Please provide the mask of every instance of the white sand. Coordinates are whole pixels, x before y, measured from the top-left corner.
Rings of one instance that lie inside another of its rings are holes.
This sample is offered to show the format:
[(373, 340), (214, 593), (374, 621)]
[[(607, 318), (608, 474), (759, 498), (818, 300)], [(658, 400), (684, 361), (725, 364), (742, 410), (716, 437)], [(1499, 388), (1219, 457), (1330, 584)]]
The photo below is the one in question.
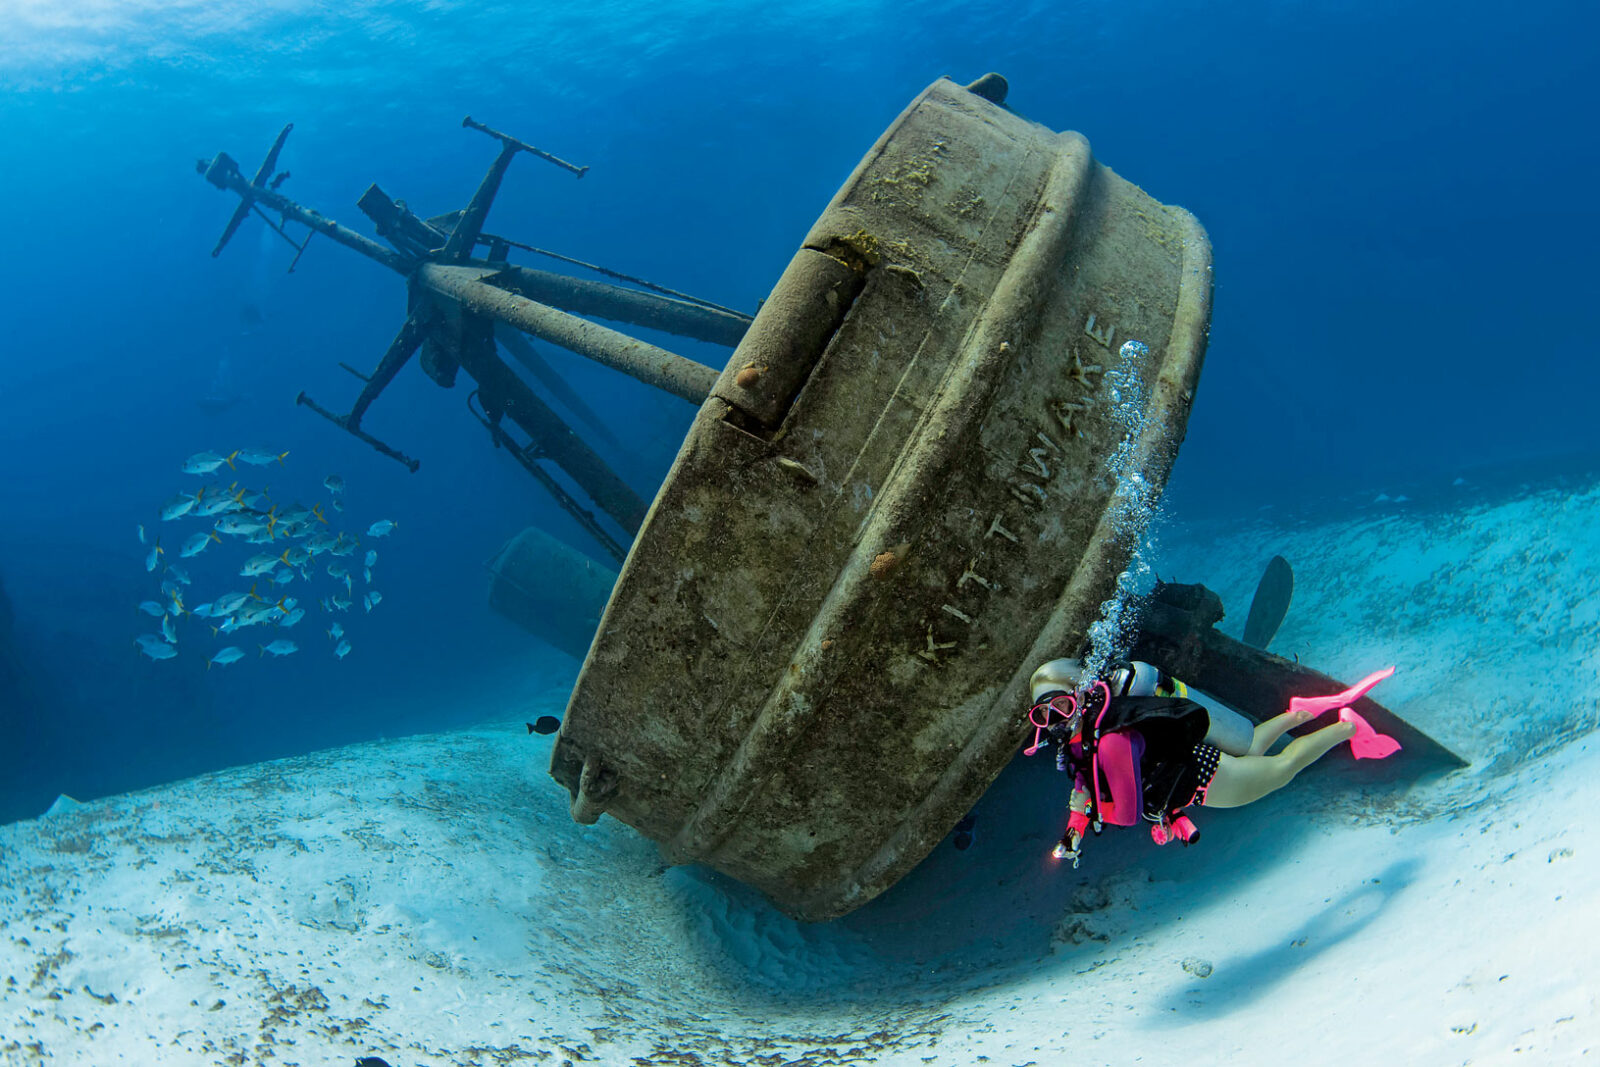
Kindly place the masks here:
[(1010, 769), (979, 807), (978, 842), (964, 853), (946, 846), (877, 903), (834, 925), (800, 927), (720, 877), (661, 866), (653, 845), (613, 822), (578, 828), (544, 770), (550, 742), (510, 725), (366, 745), (207, 776), (0, 829), (0, 1064), (345, 1064), (374, 1053), (394, 1064), (840, 1064), (1569, 1063), (1600, 1056), (1600, 852), (1582, 834), (1600, 806), (1600, 541), (1600, 489), (1412, 517), (1400, 506), (1334, 525), (1213, 524), (1165, 531), (1161, 573), (1216, 588), (1237, 632), (1265, 558), (1279, 551), (1295, 564), (1297, 598), (1275, 648), (1347, 680), (1392, 662), (1401, 668), (1374, 696), (1474, 761), (1470, 770), (1408, 787), (1377, 787), (1342, 752), (1282, 793), (1243, 811), (1198, 813), (1202, 843), (1158, 850), (1137, 830), (1093, 840), (1076, 873), (1045, 857), (1060, 827), (1060, 781), (1043, 757)]

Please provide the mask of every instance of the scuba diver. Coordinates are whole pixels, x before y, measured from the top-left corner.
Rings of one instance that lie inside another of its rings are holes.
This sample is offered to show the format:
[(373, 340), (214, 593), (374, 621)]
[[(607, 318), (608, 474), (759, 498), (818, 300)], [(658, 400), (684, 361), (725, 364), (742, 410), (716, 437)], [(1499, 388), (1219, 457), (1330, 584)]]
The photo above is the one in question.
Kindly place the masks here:
[[(1124, 662), (1080, 690), (1081, 663), (1068, 657), (1045, 663), (1032, 675), (1029, 719), (1036, 731), (1027, 756), (1055, 742), (1058, 769), (1074, 775), (1067, 828), (1052, 854), (1078, 866), (1082, 841), (1091, 826), (1098, 835), (1104, 823), (1127, 826), (1149, 821), (1155, 844), (1198, 841), (1199, 831), (1184, 812), (1193, 805), (1222, 808), (1242, 806), (1277, 790), (1340, 743), (1350, 740), (1355, 758), (1382, 758), (1400, 749), (1396, 741), (1375, 731), (1349, 706), (1395, 670), (1391, 666), (1341, 693), (1322, 697), (1294, 697), (1285, 712), (1255, 726), (1233, 711), (1210, 709), (1188, 698), (1187, 687), (1146, 662)], [(1339, 721), (1294, 739), (1275, 755), (1266, 753), (1286, 732), (1336, 708)]]

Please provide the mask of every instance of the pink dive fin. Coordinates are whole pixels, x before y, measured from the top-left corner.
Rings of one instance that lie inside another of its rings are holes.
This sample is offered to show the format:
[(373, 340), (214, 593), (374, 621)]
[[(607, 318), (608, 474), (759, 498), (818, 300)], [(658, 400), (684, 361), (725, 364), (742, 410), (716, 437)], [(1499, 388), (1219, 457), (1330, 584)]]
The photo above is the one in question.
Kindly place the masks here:
[(1288, 711), (1311, 711), (1313, 718), (1330, 710), (1345, 708), (1364, 696), (1380, 682), (1392, 675), (1395, 669), (1391, 666), (1370, 675), (1354, 686), (1338, 694), (1321, 697), (1292, 697), (1289, 704)]
[(1364, 718), (1350, 708), (1341, 708), (1338, 717), (1342, 721), (1355, 723), (1356, 732), (1350, 740), (1352, 754), (1357, 759), (1369, 758), (1374, 759), (1381, 759), (1393, 754), (1401, 749), (1401, 745), (1391, 736), (1377, 733)]
[(1382, 759), (1400, 750), (1400, 744), (1390, 736), (1377, 733), (1366, 720), (1349, 706), (1364, 696), (1380, 682), (1391, 676), (1396, 668), (1392, 666), (1369, 675), (1354, 686), (1338, 694), (1322, 697), (1295, 697), (1290, 700), (1289, 711), (1310, 711), (1313, 717), (1337, 708), (1340, 721), (1355, 723), (1356, 732), (1350, 741), (1352, 754), (1357, 759), (1369, 758)]

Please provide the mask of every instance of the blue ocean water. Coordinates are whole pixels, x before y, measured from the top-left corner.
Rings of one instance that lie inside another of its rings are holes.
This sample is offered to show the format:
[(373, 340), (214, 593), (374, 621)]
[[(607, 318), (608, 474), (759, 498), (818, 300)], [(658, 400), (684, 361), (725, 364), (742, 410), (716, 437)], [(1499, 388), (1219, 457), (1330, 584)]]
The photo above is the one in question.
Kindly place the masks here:
[[(515, 165), (491, 216), (492, 230), (753, 312), (824, 202), (904, 104), (936, 76), (1007, 75), (1012, 108), (1050, 127), (1083, 131), (1104, 163), (1204, 222), (1216, 247), (1216, 307), (1207, 368), (1166, 506), (1176, 515), (1439, 486), (1496, 464), (1521, 479), (1593, 455), (1597, 370), (1587, 323), (1599, 226), (1592, 5), (1332, 2), (913, 4), (123, 3), (66, 2), (0, 8), (0, 194), (12, 239), (0, 273), (0, 571), (32, 689), (0, 709), (0, 821), (38, 814), (58, 792), (87, 797), (359, 738), (453, 726), (484, 715), (482, 695), (516, 674), (537, 686), (569, 683), (577, 667), (488, 611), (484, 560), (524, 525), (567, 521), (465, 412), (465, 387), (444, 393), (410, 367), (369, 416), (367, 428), (423, 461), (414, 476), (292, 404), (299, 390), (343, 411), (360, 385), (336, 366), (372, 367), (402, 319), (404, 288), (384, 270), (319, 239), (290, 275), (291, 249), (251, 219), (218, 260), (208, 255), (233, 203), (196, 176), (193, 161), (226, 149), (250, 172), (281, 125), (292, 120), (286, 193), (367, 233), (354, 201), (373, 180), (426, 215), (462, 206), (492, 155), (492, 145), (459, 125), (465, 113), (592, 168), (583, 181), (524, 159)], [(329, 472), (348, 481), (348, 527), (396, 519), (375, 573), (384, 604), (351, 617), (352, 654), (339, 662), (310, 617), (294, 657), (246, 662), (210, 671), (185, 632), (175, 661), (142, 660), (133, 641), (152, 624), (135, 606), (157, 593), (134, 529), (191, 479), (178, 468), (190, 453), (242, 447), (289, 451), (284, 467), (260, 472), (269, 488), (312, 502)], [(686, 404), (574, 359), (561, 362), (623, 440), (617, 469), (648, 500), (693, 412)], [(720, 351), (673, 340), (673, 349), (712, 362)]]

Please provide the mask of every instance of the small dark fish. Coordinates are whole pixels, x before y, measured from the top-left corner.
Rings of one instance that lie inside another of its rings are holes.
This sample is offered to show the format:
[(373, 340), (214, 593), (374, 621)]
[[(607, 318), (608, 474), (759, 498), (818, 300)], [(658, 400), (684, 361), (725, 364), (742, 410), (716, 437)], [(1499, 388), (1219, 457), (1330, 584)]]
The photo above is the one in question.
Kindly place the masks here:
[(561, 724), (559, 719), (553, 716), (546, 715), (540, 717), (534, 722), (525, 724), (529, 734), (536, 733), (546, 735), (552, 734), (558, 730)]
[(355, 1063), (355, 1067), (392, 1067), (383, 1058), (375, 1057), (361, 1057), (356, 1059)]

